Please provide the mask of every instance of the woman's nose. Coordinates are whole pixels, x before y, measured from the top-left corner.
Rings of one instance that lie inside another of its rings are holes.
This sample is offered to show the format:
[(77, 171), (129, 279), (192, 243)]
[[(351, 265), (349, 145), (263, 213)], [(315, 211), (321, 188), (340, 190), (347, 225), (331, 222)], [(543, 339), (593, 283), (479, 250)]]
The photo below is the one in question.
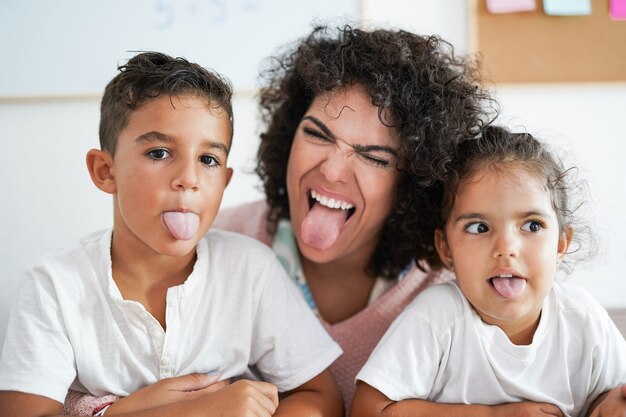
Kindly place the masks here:
[(351, 168), (351, 163), (348, 156), (339, 147), (335, 147), (329, 151), (321, 166), (321, 172), (329, 182), (347, 182)]

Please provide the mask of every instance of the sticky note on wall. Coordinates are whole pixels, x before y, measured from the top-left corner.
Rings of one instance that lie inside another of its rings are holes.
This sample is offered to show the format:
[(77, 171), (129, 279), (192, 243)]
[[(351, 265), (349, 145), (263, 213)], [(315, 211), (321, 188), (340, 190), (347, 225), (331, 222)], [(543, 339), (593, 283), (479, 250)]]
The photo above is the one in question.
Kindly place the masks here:
[(487, 0), (487, 8), (489, 12), (494, 14), (501, 13), (509, 13), (535, 10), (536, 6), (536, 0)]
[(587, 15), (591, 14), (591, 0), (543, 0), (544, 12), (549, 15), (573, 16), (578, 15)]
[(626, 0), (610, 0), (610, 18), (618, 20), (626, 20)]

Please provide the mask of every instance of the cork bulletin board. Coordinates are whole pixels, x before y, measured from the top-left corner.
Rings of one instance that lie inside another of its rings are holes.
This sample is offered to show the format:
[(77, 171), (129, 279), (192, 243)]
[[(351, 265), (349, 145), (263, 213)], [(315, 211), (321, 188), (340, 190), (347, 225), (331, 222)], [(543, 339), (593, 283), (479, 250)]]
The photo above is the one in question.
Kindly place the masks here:
[(541, 0), (537, 0), (537, 9), (533, 11), (504, 14), (493, 14), (488, 12), (485, 0), (469, 0), (468, 7), (471, 51), (482, 55), (483, 72), (486, 78), (497, 83), (613, 82), (626, 80), (626, 21), (612, 20), (609, 16), (609, 0), (592, 0), (592, 14), (581, 16), (549, 16), (544, 13)]

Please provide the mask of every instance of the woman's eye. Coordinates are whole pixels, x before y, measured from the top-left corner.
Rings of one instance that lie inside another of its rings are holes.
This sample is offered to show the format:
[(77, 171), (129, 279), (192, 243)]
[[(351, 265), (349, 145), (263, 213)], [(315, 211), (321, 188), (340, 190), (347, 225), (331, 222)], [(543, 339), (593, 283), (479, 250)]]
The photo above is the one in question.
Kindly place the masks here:
[(389, 161), (366, 154), (362, 154), (360, 155), (364, 158), (369, 162), (377, 166), (381, 167), (385, 167), (389, 166)]
[(535, 233), (543, 229), (543, 227), (544, 227), (542, 223), (538, 221), (528, 221), (522, 225), (522, 230)]
[(147, 152), (147, 155), (151, 158), (155, 160), (160, 160), (165, 159), (170, 156), (170, 155), (169, 151), (163, 148), (156, 148), (158, 149), (153, 149)]
[(469, 233), (474, 234), (479, 234), (486, 233), (489, 229), (487, 225), (483, 223), (478, 222), (474, 222), (465, 226), (464, 230)]
[(316, 139), (318, 139), (324, 142), (331, 142), (329, 138), (321, 132), (315, 129), (313, 129), (309, 127), (305, 127), (304, 126), (303, 131), (307, 136), (312, 137)]
[(215, 166), (219, 165), (218, 160), (214, 157), (210, 155), (203, 155), (199, 159), (202, 164), (209, 166)]

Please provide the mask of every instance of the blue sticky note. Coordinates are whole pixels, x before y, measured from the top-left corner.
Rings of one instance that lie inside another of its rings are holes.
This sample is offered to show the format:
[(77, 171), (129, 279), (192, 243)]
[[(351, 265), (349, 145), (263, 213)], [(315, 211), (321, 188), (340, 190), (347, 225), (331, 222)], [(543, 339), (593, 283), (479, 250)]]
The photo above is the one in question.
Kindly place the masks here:
[(586, 15), (591, 14), (591, 0), (543, 0), (544, 12), (549, 15), (567, 16)]
[(509, 13), (535, 10), (536, 7), (535, 0), (487, 0), (487, 8), (490, 13)]

